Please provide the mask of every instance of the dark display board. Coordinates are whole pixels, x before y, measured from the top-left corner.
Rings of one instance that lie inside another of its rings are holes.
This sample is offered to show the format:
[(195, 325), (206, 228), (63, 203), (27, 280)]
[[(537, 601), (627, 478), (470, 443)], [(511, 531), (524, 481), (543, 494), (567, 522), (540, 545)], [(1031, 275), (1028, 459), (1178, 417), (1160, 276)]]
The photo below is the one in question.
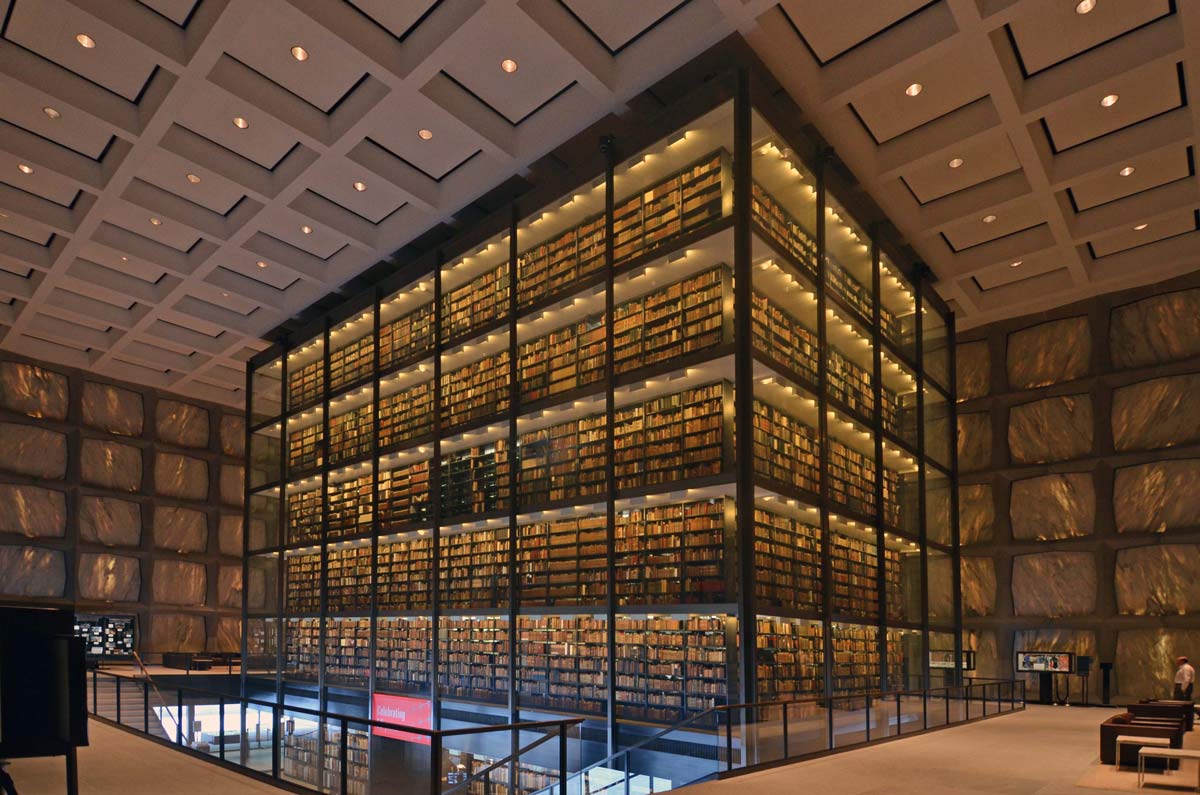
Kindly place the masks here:
[(1070, 673), (1074, 671), (1075, 654), (1067, 652), (1018, 651), (1016, 655), (1017, 671), (1024, 673)]
[(131, 615), (94, 615), (78, 614), (75, 618), (75, 634), (83, 639), (87, 656), (93, 658), (127, 658), (132, 656), (136, 648), (136, 617)]

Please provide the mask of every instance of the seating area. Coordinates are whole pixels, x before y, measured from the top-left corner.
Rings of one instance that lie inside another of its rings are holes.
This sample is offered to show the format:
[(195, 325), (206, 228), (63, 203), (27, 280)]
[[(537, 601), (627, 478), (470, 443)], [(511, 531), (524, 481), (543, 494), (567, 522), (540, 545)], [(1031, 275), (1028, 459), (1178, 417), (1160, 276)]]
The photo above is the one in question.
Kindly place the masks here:
[(1180, 759), (1200, 757), (1200, 752), (1184, 749), (1184, 735), (1192, 730), (1194, 725), (1194, 707), (1191, 702), (1156, 700), (1145, 700), (1128, 706), (1125, 712), (1110, 717), (1100, 724), (1100, 760), (1102, 764), (1136, 770), (1140, 787), (1146, 771), (1162, 771), (1178, 769)]

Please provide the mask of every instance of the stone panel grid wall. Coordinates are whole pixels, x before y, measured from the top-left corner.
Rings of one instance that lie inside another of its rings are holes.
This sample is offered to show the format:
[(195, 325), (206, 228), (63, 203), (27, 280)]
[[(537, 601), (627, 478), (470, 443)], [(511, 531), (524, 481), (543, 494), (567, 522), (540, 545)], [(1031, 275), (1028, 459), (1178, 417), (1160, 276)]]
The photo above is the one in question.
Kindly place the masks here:
[[(959, 332), (956, 359), (959, 399), (959, 505), (963, 565), (961, 570), (965, 644), (976, 649), (979, 670), (1010, 677), (1015, 651), (1033, 648), (1074, 651), (1114, 665), (1114, 698), (1126, 699), (1167, 695), (1176, 653), (1200, 656), (1200, 380), (1200, 273), (1162, 283), (1099, 297), (1050, 312)], [(1091, 676), (1092, 697), (1099, 697), (1100, 675)]]
[(244, 454), (244, 418), (229, 410), (6, 353), (0, 354), (0, 600), (72, 607), (79, 613), (136, 614), (142, 653), (173, 651), (238, 651), (239, 645), (242, 533), (242, 493), (240, 477)]

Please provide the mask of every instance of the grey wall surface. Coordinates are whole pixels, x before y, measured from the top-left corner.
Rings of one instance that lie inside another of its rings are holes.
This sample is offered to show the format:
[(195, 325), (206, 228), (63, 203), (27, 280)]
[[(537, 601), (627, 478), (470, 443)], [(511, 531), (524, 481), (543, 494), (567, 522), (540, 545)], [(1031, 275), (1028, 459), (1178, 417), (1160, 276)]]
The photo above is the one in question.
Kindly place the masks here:
[(151, 653), (170, 651), (237, 651), (240, 637), (242, 492), (219, 488), (222, 480), (241, 483), (244, 454), (244, 417), (228, 410), (104, 379), (69, 368), (42, 364), (6, 353), (0, 355), (0, 600), (74, 607), (80, 613), (137, 615), (140, 651)]
[[(957, 354), (963, 609), (967, 648), (976, 648), (980, 675), (1012, 675), (1014, 652), (1025, 649), (1072, 651), (1114, 664), (1114, 692), (1121, 698), (1168, 696), (1177, 654), (1200, 658), (1200, 273), (1175, 280), (1101, 297), (1039, 315), (1010, 320), (959, 334)], [(1089, 683), (1094, 698), (1100, 690), (1098, 670)]]

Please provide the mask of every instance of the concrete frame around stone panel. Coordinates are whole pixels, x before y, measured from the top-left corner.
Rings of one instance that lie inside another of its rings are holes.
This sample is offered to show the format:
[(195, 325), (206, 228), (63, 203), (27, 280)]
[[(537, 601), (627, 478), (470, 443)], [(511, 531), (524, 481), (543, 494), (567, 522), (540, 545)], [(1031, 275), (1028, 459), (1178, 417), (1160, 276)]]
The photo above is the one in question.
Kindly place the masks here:
[[(962, 333), (957, 341), (961, 345), (984, 342), (989, 350), (988, 395), (960, 402), (959, 414), (988, 413), (991, 423), (991, 462), (989, 467), (960, 475), (960, 486), (990, 484), (995, 518), (992, 537), (986, 542), (963, 547), (963, 556), (990, 556), (995, 560), (996, 586), (994, 615), (964, 617), (964, 630), (995, 631), (1000, 674), (1011, 675), (1014, 633), (1020, 630), (1055, 629), (1095, 633), (1097, 661), (1116, 661), (1118, 633), (1131, 630), (1195, 630), (1200, 628), (1200, 614), (1157, 616), (1119, 615), (1114, 582), (1117, 550), (1159, 544), (1200, 544), (1200, 523), (1162, 533), (1118, 533), (1114, 522), (1113, 495), (1114, 471), (1120, 467), (1166, 460), (1200, 458), (1200, 443), (1145, 451), (1118, 452), (1114, 449), (1111, 424), (1112, 393), (1115, 388), (1164, 376), (1200, 372), (1200, 357), (1120, 370), (1111, 366), (1109, 326), (1112, 309), (1146, 298), (1200, 287), (1200, 272), (1164, 282), (1091, 299), (1039, 315), (1017, 318)], [(1090, 535), (1049, 541), (1014, 540), (1009, 511), (1011, 485), (1018, 479), (1068, 472), (1091, 474), (1096, 495), (1094, 532)], [(1098, 576), (1095, 607), (1091, 615), (1053, 618), (1014, 615), (1012, 587), (1013, 558), (1018, 555), (1055, 551), (1094, 552)], [(1043, 464), (1013, 465), (1009, 458), (1007, 434), (1011, 407), (1050, 396), (1090, 394), (1093, 405), (1093, 444), (1091, 453), (1071, 460)], [(1087, 317), (1092, 336), (1090, 366), (1082, 377), (1033, 389), (1011, 390), (1008, 385), (1007, 335), (1043, 323), (1082, 315)], [(1141, 671), (1125, 676), (1136, 688), (1148, 681)], [(1100, 675), (1091, 676), (1092, 696), (1099, 694)], [(1121, 693), (1121, 671), (1115, 671), (1114, 693)], [(1128, 696), (1152, 694), (1122, 693)]]
[[(0, 360), (38, 367), (64, 375), (69, 382), (68, 416), (62, 421), (35, 418), (0, 408), (0, 421), (52, 430), (66, 435), (68, 452), (66, 476), (62, 481), (36, 478), (0, 469), (0, 482), (53, 489), (66, 494), (66, 533), (61, 537), (28, 538), (17, 534), (0, 533), (0, 544), (39, 546), (62, 551), (66, 558), (66, 585), (62, 599), (3, 597), (9, 601), (70, 607), (81, 613), (136, 614), (141, 651), (161, 651), (149, 648), (154, 616), (195, 616), (202, 617), (208, 646), (218, 638), (219, 627), (230, 620), (240, 621), (240, 605), (221, 608), (218, 590), (224, 566), (241, 572), (240, 547), (236, 556), (220, 554), (220, 526), (222, 516), (242, 519), (241, 505), (222, 503), (220, 492), (222, 466), (244, 467), (244, 459), (223, 452), (222, 417), (229, 417), (238, 424), (245, 418), (223, 407), (125, 383), (64, 366), (39, 362), (7, 351), (0, 354)], [(134, 602), (100, 602), (83, 599), (78, 593), (79, 556), (87, 553), (115, 555), (137, 559), (140, 573), (140, 598)], [(140, 505), (140, 540), (136, 546), (126, 547), (83, 541), (79, 534), (79, 504), (84, 496), (120, 498)], [(141, 453), (141, 482), (138, 491), (128, 492), (82, 483), (79, 452), (85, 439), (131, 446)], [(131, 391), (141, 396), (143, 421), (141, 436), (118, 435), (83, 425), (82, 396), (85, 381)], [(176, 499), (157, 494), (154, 487), (154, 460), (158, 451), (185, 455), (203, 461), (208, 473), (208, 488), (204, 499), (196, 501)], [(153, 603), (155, 561), (199, 562), (206, 569), (205, 606), (185, 606)], [(154, 506), (183, 508), (203, 512), (206, 522), (205, 551), (182, 553), (154, 546)], [(209, 412), (207, 443), (203, 448), (177, 447), (159, 439), (156, 418), (159, 400), (181, 401)]]

